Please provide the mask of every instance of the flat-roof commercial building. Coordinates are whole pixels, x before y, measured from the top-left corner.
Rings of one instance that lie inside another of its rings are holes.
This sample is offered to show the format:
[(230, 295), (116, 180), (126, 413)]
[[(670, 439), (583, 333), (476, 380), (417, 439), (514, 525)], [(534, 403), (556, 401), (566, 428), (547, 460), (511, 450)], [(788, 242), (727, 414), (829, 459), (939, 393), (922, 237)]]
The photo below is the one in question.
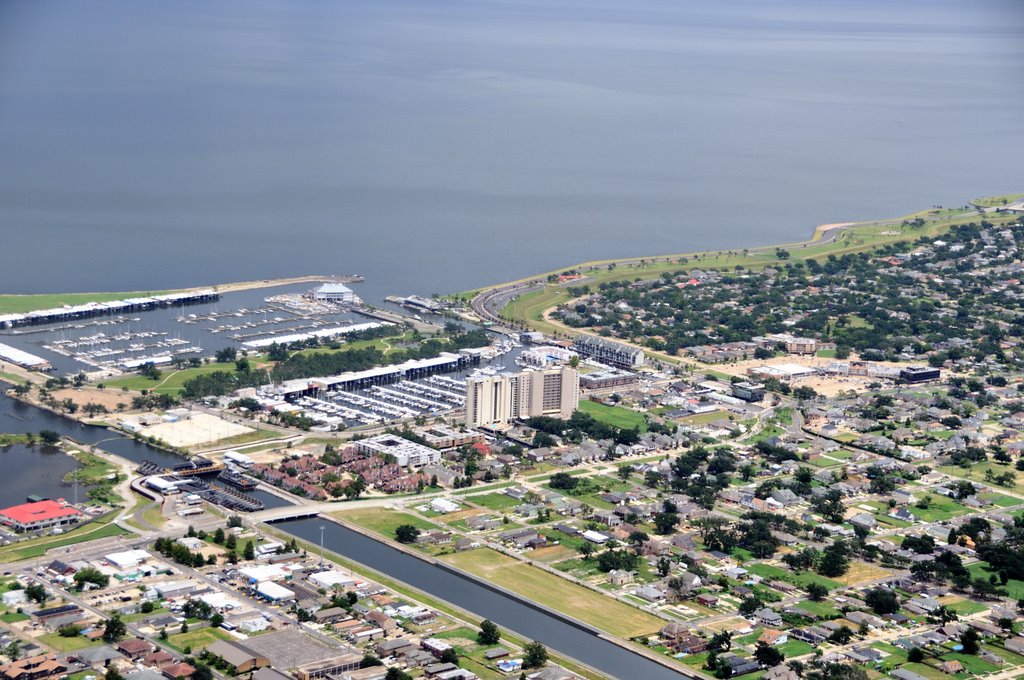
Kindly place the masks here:
[(511, 420), (539, 416), (551, 416), (568, 419), (579, 406), (579, 374), (575, 369), (565, 366), (557, 369), (541, 370), (526, 370), (519, 373), (506, 373), (498, 375), (480, 375), (467, 378), (465, 425), (470, 428), (508, 424)]
[(733, 396), (748, 402), (757, 402), (763, 400), (766, 393), (766, 389), (765, 385), (758, 383), (754, 383), (745, 381), (732, 384), (732, 390)]
[(439, 451), (395, 435), (383, 434), (354, 442), (357, 450), (370, 455), (389, 455), (394, 457), (397, 464), (403, 467), (418, 467), (439, 463), (442, 455)]
[(82, 512), (68, 504), (62, 498), (57, 500), (45, 500), (13, 506), (0, 510), (0, 522), (19, 532), (33, 531), (56, 526), (62, 526), (76, 523), (84, 516)]
[(580, 355), (617, 368), (632, 369), (645, 365), (645, 356), (642, 349), (624, 344), (586, 335), (576, 337), (573, 347)]
[(936, 368), (919, 366), (915, 367), (900, 368), (899, 379), (904, 382), (911, 384), (915, 384), (939, 380), (941, 375), (940, 370)]

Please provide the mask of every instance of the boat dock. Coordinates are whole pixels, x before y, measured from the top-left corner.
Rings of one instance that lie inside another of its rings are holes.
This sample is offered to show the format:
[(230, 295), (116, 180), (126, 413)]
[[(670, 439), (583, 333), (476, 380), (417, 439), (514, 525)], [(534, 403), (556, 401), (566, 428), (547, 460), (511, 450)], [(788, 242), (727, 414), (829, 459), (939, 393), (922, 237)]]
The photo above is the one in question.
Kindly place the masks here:
[(136, 310), (146, 310), (177, 305), (196, 304), (219, 300), (220, 294), (211, 288), (191, 292), (175, 293), (102, 302), (90, 302), (82, 304), (33, 311), (25, 313), (0, 315), (0, 328), (12, 328), (25, 325), (43, 324)]

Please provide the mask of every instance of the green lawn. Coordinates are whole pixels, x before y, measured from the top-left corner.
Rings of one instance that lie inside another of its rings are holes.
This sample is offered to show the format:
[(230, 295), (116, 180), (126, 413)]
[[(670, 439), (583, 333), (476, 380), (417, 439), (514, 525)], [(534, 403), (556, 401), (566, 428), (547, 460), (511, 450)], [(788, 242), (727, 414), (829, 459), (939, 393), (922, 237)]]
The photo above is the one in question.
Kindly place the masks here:
[(917, 517), (917, 518), (925, 522), (936, 522), (945, 520), (962, 515), (967, 514), (970, 510), (953, 499), (938, 495), (930, 494), (931, 502), (927, 508), (920, 508), (915, 504), (907, 509)]
[[(993, 461), (983, 461), (985, 462), (972, 463), (970, 468), (966, 469), (956, 466), (939, 466), (939, 471), (952, 476), (984, 483), (984, 475), (989, 469), (996, 475), (1002, 474), (1008, 471), (1015, 472), (1012, 467), (999, 464)], [(1024, 493), (1024, 474), (1016, 473), (1016, 478), (1014, 486), (1007, 488), (1019, 494)]]
[(651, 634), (660, 629), (664, 623), (661, 619), (518, 560), (488, 549), (476, 549), (444, 556), (442, 560), (497, 585), (521, 594), (541, 604), (574, 617), (624, 639)]
[(638, 428), (642, 433), (648, 429), (644, 414), (618, 406), (609, 406), (588, 400), (584, 400), (579, 403), (579, 410), (590, 415), (596, 420), (606, 424), (625, 429)]
[(198, 367), (179, 370), (173, 368), (161, 369), (162, 375), (160, 379), (155, 381), (140, 375), (131, 375), (104, 382), (108, 389), (119, 389), (126, 387), (130, 390), (140, 391), (145, 389), (156, 393), (177, 396), (182, 392), (186, 381), (196, 376), (221, 371), (235, 373), (235, 363), (211, 363)]
[[(1009, 597), (1016, 600), (1024, 598), (1024, 581), (1014, 579), (1010, 579), (1004, 586), (1007, 590)], [(989, 565), (984, 562), (978, 562), (967, 566), (972, 578), (983, 578), (988, 579), (993, 572), (989, 569)]]
[(64, 535), (44, 537), (6, 546), (0, 550), (0, 562), (12, 562), (42, 556), (47, 550), (101, 538), (125, 534), (130, 535), (127, 531), (114, 524), (103, 523), (97, 527), (98, 522), (111, 519), (109, 515), (107, 517), (74, 530)]
[(0, 615), (0, 621), (7, 623), (14, 623), (30, 619), (30, 617), (26, 614), (13, 611), (15, 612), (8, 612)]
[(815, 648), (810, 644), (800, 640), (791, 640), (776, 647), (788, 658), (799, 656), (812, 653)]
[(827, 601), (817, 602), (810, 600), (804, 600), (797, 603), (796, 607), (800, 608), (824, 618), (836, 618), (839, 614), (837, 609)]
[(983, 603), (971, 600), (965, 599), (947, 605), (947, 607), (961, 617), (985, 611), (991, 608)]
[(179, 650), (184, 651), (185, 647), (190, 647), (194, 653), (218, 640), (229, 640), (231, 636), (219, 628), (208, 628), (170, 635), (167, 641), (169, 644)]
[(975, 675), (979, 675), (989, 673), (997, 670), (1001, 667), (983, 660), (976, 656), (957, 652), (952, 652), (947, 654), (943, 654), (940, 658), (944, 661), (958, 660), (962, 663), (967, 672)]
[(40, 641), (58, 651), (66, 653), (85, 648), (99, 645), (103, 641), (92, 641), (80, 635), (76, 637), (63, 637), (56, 633), (52, 633), (39, 637)]
[(767, 579), (778, 579), (792, 583), (800, 587), (805, 587), (811, 583), (819, 583), (833, 590), (841, 586), (841, 582), (810, 572), (795, 573), (779, 567), (765, 564), (754, 564), (745, 567), (749, 572)]
[(973, 200), (972, 203), (979, 206), (990, 207), (999, 207), (1007, 204), (1011, 204), (1020, 201), (1024, 198), (1024, 194), (1016, 193), (997, 196), (978, 198)]
[(466, 501), (472, 503), (481, 507), (496, 511), (503, 511), (522, 504), (522, 502), (502, 493), (491, 493), (465, 497)]
[(344, 521), (350, 522), (391, 539), (395, 539), (395, 530), (398, 526), (408, 524), (414, 526), (422, 531), (434, 530), (440, 527), (425, 520), (410, 514), (384, 508), (374, 508), (361, 510), (335, 512), (331, 514)]

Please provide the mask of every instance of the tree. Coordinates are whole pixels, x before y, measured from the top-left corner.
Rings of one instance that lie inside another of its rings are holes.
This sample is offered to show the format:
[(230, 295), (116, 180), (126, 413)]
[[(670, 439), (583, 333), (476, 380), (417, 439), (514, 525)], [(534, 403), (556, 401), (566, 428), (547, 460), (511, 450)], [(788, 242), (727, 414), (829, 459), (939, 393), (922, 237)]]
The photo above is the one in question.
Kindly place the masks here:
[(246, 542), (243, 551), (243, 556), (245, 560), (251, 560), (255, 559), (255, 550), (253, 542), (250, 540)]
[(214, 533), (213, 538), (214, 543), (221, 545), (225, 542), (225, 533), (223, 528), (218, 527)]
[(104, 622), (104, 631), (102, 636), (103, 642), (112, 643), (118, 641), (127, 634), (127, 627), (122, 621), (119, 615), (115, 614)]
[(842, 500), (842, 495), (837, 489), (832, 489), (821, 496), (811, 501), (812, 507), (826, 519), (831, 522), (837, 523), (842, 521), (845, 514), (846, 508)]
[(213, 674), (211, 669), (207, 665), (199, 663), (195, 663), (195, 671), (191, 676), (191, 680), (213, 680)]
[(459, 664), (459, 656), (457, 651), (452, 646), (443, 651), (439, 659), (443, 663), (449, 663), (458, 666)]
[(822, 601), (828, 596), (829, 592), (828, 587), (820, 583), (814, 582), (810, 582), (806, 588), (809, 596), (812, 601)]
[(71, 638), (77, 637), (81, 633), (82, 629), (79, 625), (73, 624), (67, 624), (59, 627), (57, 631), (60, 637)]
[(58, 444), (62, 438), (58, 432), (51, 430), (45, 429), (39, 432), (39, 440), (44, 444), (52, 446)]
[(413, 676), (403, 671), (396, 667), (389, 667), (385, 676), (385, 680), (413, 680)]
[(419, 529), (412, 525), (408, 524), (403, 524), (396, 527), (395, 532), (396, 540), (400, 543), (406, 543), (406, 544), (415, 542), (421, 533)]
[(118, 670), (115, 666), (109, 666), (106, 671), (104, 676), (105, 680), (125, 680), (124, 677)]
[(754, 655), (758, 662), (764, 667), (773, 667), (783, 662), (784, 658), (784, 654), (775, 647), (764, 642), (758, 642), (755, 650)]
[(804, 680), (868, 680), (867, 672), (861, 667), (853, 664), (830, 662), (817, 664), (813, 670), (805, 672), (803, 676)]
[(921, 663), (924, 658), (924, 654), (923, 650), (919, 647), (913, 647), (908, 651), (907, 656), (908, 662), (915, 663)]
[(482, 645), (492, 645), (497, 644), (501, 637), (501, 633), (496, 624), (489, 620), (484, 620), (480, 626), (480, 630), (477, 636), (478, 642)]
[(25, 588), (25, 593), (29, 600), (31, 600), (40, 604), (44, 604), (48, 598), (47, 590), (41, 584), (33, 584)]
[(677, 513), (661, 512), (654, 515), (654, 524), (658, 534), (664, 535), (672, 533), (679, 522), (679, 516)]
[(887, 588), (881, 587), (876, 587), (869, 590), (864, 599), (865, 603), (878, 615), (883, 615), (897, 612), (900, 608), (900, 602), (895, 592)]
[(549, 486), (553, 489), (559, 489), (569, 491), (571, 491), (579, 485), (580, 481), (578, 478), (563, 472), (553, 474), (549, 481)]
[(526, 645), (524, 649), (523, 668), (538, 668), (544, 666), (548, 660), (548, 653), (545, 646), (538, 641), (534, 640)]
[(960, 637), (960, 643), (963, 647), (963, 653), (973, 655), (977, 654), (980, 648), (980, 634), (973, 628), (968, 628)]
[(842, 625), (830, 635), (829, 640), (841, 645), (849, 643), (853, 636), (853, 632), (848, 626)]
[(845, 541), (841, 540), (837, 540), (826, 548), (822, 553), (822, 556), (818, 566), (818, 573), (827, 577), (836, 577), (841, 576), (847, 572), (849, 568), (849, 549)]
[(709, 650), (717, 652), (720, 651), (727, 651), (731, 648), (732, 636), (732, 632), (728, 630), (713, 634), (708, 644)]
[(224, 619), (223, 615), (217, 612), (211, 616), (209, 620), (211, 628), (215, 628), (220, 627), (224, 623)]

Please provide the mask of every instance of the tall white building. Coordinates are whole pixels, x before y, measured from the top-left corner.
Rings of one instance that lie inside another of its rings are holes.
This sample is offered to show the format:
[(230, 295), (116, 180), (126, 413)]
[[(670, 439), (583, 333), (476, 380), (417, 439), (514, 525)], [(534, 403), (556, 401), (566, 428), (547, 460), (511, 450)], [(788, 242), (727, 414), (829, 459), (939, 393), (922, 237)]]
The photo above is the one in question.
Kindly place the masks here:
[(505, 425), (514, 419), (545, 415), (567, 419), (579, 406), (579, 374), (575, 369), (565, 366), (557, 369), (543, 370), (527, 370), (517, 373), (506, 373), (498, 375), (481, 375), (467, 378), (466, 411), (466, 427)]

